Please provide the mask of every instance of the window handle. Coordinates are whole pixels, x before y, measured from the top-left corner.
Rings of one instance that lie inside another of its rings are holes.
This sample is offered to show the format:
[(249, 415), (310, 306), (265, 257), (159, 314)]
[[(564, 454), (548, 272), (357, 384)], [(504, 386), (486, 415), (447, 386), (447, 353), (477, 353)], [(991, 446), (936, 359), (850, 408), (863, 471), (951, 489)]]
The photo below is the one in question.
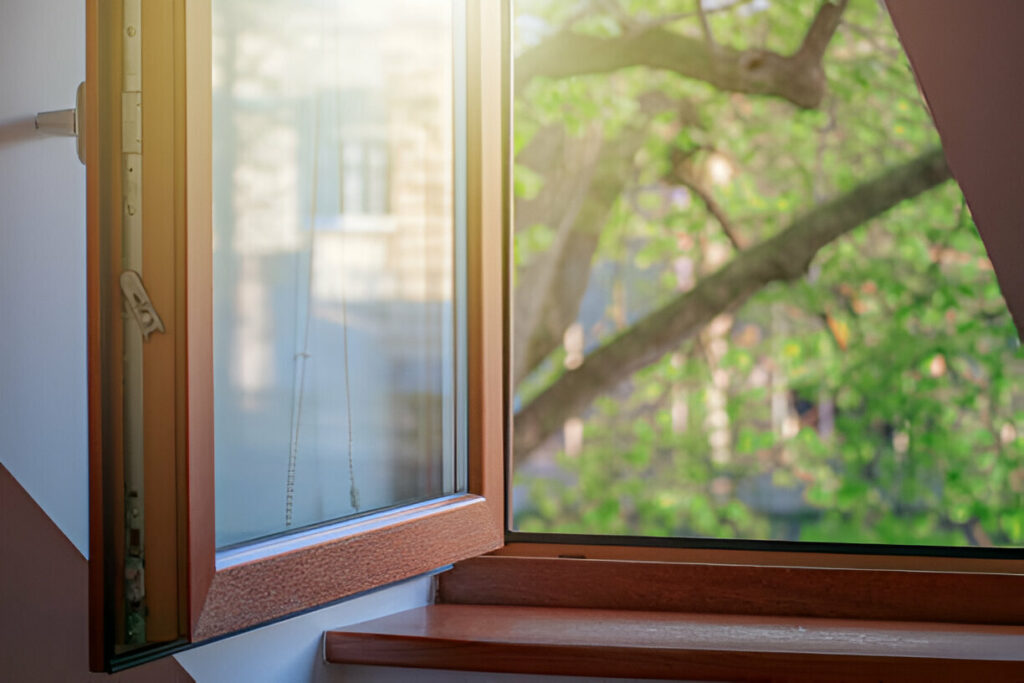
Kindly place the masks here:
[(35, 127), (41, 133), (49, 135), (77, 137), (77, 153), (81, 162), (85, 164), (85, 133), (84, 128), (85, 82), (79, 84), (76, 93), (76, 106), (72, 109), (65, 109), (38, 113), (35, 118)]

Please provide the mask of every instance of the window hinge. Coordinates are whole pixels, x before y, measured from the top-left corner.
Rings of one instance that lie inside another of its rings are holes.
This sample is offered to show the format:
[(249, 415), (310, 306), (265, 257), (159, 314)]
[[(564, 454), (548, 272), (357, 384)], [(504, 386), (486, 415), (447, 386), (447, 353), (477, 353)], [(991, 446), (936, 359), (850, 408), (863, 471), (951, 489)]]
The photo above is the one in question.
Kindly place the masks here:
[(126, 514), (127, 544), (124, 571), (124, 592), (126, 604), (126, 642), (130, 644), (142, 644), (146, 643), (145, 599), (145, 580), (143, 542), (142, 538), (144, 527), (141, 499), (137, 491), (130, 491), (127, 497)]

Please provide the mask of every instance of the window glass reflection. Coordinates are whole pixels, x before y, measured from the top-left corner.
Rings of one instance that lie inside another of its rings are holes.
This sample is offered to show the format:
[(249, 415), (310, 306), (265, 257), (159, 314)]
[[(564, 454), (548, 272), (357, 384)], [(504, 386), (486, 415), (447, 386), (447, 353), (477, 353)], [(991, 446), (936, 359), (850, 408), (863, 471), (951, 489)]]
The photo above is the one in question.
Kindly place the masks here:
[(433, 0), (379, 0), (372, 2), (253, 0), (214, 0), (214, 315), (217, 544), (221, 547), (326, 521), (454, 492), (454, 396), (455, 351), (453, 342), (454, 220), (453, 6)]

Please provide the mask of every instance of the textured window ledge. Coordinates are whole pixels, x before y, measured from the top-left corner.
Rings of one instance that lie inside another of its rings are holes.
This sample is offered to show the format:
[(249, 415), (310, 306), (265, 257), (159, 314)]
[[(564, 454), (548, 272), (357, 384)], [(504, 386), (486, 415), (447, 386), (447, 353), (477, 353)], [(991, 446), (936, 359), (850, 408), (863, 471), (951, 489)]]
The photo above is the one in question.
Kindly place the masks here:
[(438, 604), (404, 612), (326, 633), (326, 655), (329, 662), (492, 672), (720, 680), (1024, 680), (1024, 627), (918, 622), (852, 620), (541, 607)]

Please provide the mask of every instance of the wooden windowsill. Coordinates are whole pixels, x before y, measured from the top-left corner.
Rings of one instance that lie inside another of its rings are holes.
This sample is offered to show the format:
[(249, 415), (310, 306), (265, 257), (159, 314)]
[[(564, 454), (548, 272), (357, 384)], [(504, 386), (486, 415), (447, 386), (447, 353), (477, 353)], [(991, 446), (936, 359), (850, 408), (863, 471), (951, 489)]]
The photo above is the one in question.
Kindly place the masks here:
[(484, 556), (463, 561), (439, 577), (438, 602), (450, 604), (475, 604), (763, 616), (771, 618), (784, 616), (877, 621), (945, 622), (988, 625), (1024, 626), (1024, 575), (971, 572), (750, 565), (561, 558)]
[(1024, 680), (1024, 576), (1017, 574), (884, 569), (867, 569), (562, 558), (486, 556), (464, 561), (438, 577), (437, 604), (327, 633), (326, 654), (331, 662), (497, 672), (704, 680), (867, 681), (904, 680)]
[(438, 604), (402, 612), (326, 634), (326, 657), (329, 662), (473, 671), (677, 679), (734, 680), (1024, 680), (1024, 627), (972, 625), (928, 622), (880, 621), (570, 608), (449, 604)]

